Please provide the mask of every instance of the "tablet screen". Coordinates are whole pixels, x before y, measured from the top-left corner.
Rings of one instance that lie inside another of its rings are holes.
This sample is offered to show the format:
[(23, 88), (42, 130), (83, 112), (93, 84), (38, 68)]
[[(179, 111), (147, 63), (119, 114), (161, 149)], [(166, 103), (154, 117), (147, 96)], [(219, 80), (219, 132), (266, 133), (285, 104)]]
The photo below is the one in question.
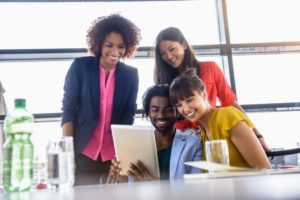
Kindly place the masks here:
[(139, 160), (143, 163), (148, 170), (152, 176), (159, 178), (160, 177), (158, 161), (156, 144), (154, 130), (152, 126), (144, 126), (122, 125), (111, 125), (113, 140), (117, 159), (120, 163), (120, 168), (122, 169), (120, 173), (122, 175), (126, 175), (129, 168), (129, 165), (131, 162), (134, 163)]

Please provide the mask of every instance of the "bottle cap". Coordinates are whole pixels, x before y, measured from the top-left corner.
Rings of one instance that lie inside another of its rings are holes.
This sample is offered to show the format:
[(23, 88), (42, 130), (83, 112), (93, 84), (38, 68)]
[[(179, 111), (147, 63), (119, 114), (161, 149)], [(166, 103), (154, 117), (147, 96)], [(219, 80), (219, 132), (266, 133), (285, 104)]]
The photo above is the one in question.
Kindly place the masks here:
[(26, 106), (26, 99), (24, 99), (18, 98), (20, 99), (15, 99), (15, 108), (19, 108), (20, 107), (25, 108)]

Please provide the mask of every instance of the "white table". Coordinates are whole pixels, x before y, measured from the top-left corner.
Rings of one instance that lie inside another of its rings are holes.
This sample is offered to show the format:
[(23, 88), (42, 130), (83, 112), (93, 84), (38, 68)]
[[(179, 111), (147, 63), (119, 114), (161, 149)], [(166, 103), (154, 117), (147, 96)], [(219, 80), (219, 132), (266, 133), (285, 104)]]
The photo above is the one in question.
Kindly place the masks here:
[(188, 200), (227, 199), (235, 199), (239, 200), (250, 199), (300, 199), (300, 173), (293, 174), (266, 175), (230, 178), (185, 180), (169, 182), (165, 181), (148, 182), (129, 184), (103, 185), (85, 186), (75, 187), (68, 190), (52, 191), (43, 190), (19, 193), (14, 193), (9, 196), (4, 194), (0, 194), (0, 199), (25, 200), (71, 200), (75, 199), (82, 200), (91, 200), (95, 199), (100, 200), (162, 200), (179, 199)]

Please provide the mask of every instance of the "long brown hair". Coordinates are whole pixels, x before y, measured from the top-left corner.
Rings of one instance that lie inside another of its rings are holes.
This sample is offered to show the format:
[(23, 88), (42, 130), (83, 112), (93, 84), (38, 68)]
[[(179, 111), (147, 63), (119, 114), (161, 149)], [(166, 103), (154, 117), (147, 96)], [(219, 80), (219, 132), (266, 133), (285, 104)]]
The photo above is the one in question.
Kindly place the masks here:
[(180, 72), (167, 63), (168, 62), (163, 61), (160, 51), (159, 47), (161, 42), (166, 40), (178, 42), (183, 45), (184, 45), (188, 48), (185, 49), (184, 57), (183, 61), (180, 66), (181, 71), (184, 71), (189, 67), (195, 68), (198, 74), (199, 74), (199, 64), (194, 53), (192, 48), (188, 43), (181, 31), (177, 28), (173, 27), (169, 27), (159, 32), (157, 39), (156, 37), (155, 54), (155, 61), (154, 76), (154, 80), (156, 84), (171, 84), (171, 83), (176, 77), (180, 75)]

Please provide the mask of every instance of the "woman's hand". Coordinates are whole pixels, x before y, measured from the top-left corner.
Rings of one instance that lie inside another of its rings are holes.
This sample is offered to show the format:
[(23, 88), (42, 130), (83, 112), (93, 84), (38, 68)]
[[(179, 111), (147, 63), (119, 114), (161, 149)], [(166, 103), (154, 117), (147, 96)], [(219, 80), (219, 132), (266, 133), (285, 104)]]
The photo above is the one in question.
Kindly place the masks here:
[(119, 162), (114, 158), (112, 161), (112, 163), (110, 167), (109, 176), (108, 174), (107, 182), (105, 183), (109, 184), (125, 182), (128, 182), (128, 177), (126, 176), (120, 175), (120, 173), (118, 173), (122, 170), (119, 167)]
[(142, 162), (138, 161), (136, 163), (132, 163), (130, 164), (130, 168), (127, 173), (128, 173), (128, 176), (131, 176), (134, 180), (134, 181), (138, 182), (143, 181), (149, 181), (158, 180), (158, 178), (153, 177), (149, 172), (145, 166), (144, 166)]

